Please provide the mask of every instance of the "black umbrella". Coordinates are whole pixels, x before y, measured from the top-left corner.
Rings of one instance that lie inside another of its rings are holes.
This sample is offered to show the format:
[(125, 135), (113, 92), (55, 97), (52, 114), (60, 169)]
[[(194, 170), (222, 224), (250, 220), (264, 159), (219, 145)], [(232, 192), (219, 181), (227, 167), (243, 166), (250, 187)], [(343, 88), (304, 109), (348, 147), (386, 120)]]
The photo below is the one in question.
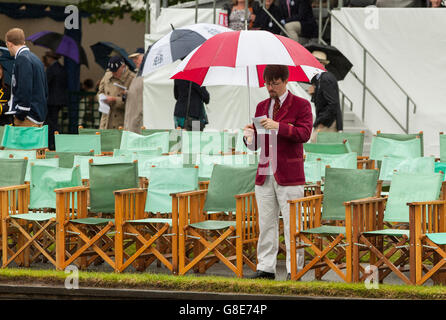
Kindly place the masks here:
[(86, 55), (84, 50), (80, 44), (72, 38), (66, 35), (55, 32), (47, 31), (42, 31), (28, 37), (27, 40), (31, 41), (34, 45), (38, 45), (50, 49), (55, 53), (63, 56), (68, 57), (74, 61), (79, 64), (83, 64), (88, 67), (88, 63)]
[(343, 80), (353, 65), (336, 47), (332, 46), (325, 45), (319, 44), (311, 44), (304, 47), (311, 52), (316, 51), (320, 51), (324, 52), (327, 56), (327, 60), (329, 60), (329, 64), (325, 66), (326, 70), (334, 74), (338, 81)]
[(122, 48), (110, 42), (98, 42), (90, 47), (93, 52), (96, 62), (105, 70), (107, 69), (107, 65), (109, 60), (112, 55), (120, 55), (124, 59), (125, 63), (129, 66), (131, 70), (134, 70), (136, 67), (133, 61), (128, 58), (128, 53)]

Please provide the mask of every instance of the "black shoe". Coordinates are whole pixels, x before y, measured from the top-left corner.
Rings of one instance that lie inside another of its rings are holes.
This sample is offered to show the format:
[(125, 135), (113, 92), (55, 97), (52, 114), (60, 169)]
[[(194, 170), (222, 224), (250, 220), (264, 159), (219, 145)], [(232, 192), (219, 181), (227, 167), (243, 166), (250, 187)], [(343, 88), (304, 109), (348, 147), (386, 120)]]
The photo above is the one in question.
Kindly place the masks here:
[(248, 277), (250, 279), (268, 279), (275, 280), (275, 274), (273, 273), (266, 272), (259, 270), (252, 276)]

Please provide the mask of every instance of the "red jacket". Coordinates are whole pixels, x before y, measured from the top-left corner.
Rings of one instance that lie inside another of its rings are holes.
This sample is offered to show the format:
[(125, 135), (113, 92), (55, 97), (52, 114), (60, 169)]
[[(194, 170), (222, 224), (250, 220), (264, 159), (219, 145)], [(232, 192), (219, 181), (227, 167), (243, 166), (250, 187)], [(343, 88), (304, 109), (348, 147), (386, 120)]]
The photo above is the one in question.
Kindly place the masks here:
[[(268, 148), (262, 148), (256, 178), (255, 185), (261, 185), (265, 182), (266, 176), (264, 170), (268, 170), (268, 166), (272, 163), (272, 169), (277, 183), (284, 186), (299, 185), (305, 184), (305, 179), (303, 159), (303, 143), (307, 142), (310, 138), (313, 120), (310, 103), (306, 100), (291, 94), (288, 90), (288, 94), (279, 111), (276, 119), (279, 123), (278, 135), (274, 130), (270, 135), (258, 134), (255, 128), (255, 143), (246, 146), (252, 150), (256, 150), (263, 145), (268, 146), (273, 150), (275, 145), (277, 146), (277, 152), (272, 152), (270, 157)], [(266, 99), (258, 104), (255, 115), (257, 117), (264, 115), (268, 116), (271, 99)]]

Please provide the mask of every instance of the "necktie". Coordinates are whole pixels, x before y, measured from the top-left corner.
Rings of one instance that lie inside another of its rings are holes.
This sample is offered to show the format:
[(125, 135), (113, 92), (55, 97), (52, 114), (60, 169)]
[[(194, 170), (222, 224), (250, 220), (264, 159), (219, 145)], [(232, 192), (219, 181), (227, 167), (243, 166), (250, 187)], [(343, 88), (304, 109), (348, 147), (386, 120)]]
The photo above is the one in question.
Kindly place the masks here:
[(290, 8), (290, 0), (286, 0), (288, 11), (288, 15), (289, 13), (288, 17), (292, 16), (291, 15)]
[(280, 107), (280, 102), (278, 98), (276, 98), (275, 101), (275, 103), (273, 107), (273, 120), (276, 120), (276, 117)]

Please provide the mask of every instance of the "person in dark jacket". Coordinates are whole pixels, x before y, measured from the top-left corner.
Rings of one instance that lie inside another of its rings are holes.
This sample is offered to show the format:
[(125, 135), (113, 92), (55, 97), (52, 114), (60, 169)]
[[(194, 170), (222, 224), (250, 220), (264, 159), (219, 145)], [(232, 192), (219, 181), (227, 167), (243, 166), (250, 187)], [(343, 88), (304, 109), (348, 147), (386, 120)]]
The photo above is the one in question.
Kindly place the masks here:
[(5, 114), (8, 110), (8, 108), (7, 103), (10, 97), (10, 86), (5, 83), (5, 77), (3, 68), (1, 64), (0, 65), (0, 126), (11, 124), (13, 120), (11, 115), (7, 115)]
[(289, 34), (290, 38), (298, 42), (299, 42), (299, 37), (310, 38), (316, 38), (318, 35), (318, 27), (316, 21), (314, 17), (310, 0), (279, 0), (279, 7), (281, 11), (282, 17), (281, 23)]
[(46, 123), (48, 126), (48, 143), (50, 151), (55, 149), (54, 138), (54, 132), (59, 131), (58, 124), (59, 112), (63, 106), (67, 105), (67, 78), (65, 69), (59, 62), (60, 56), (50, 51), (45, 54), (48, 65), (46, 72), (49, 93), (47, 107), (48, 105), (48, 111), (46, 119)]
[(22, 29), (14, 28), (7, 32), (5, 37), (7, 46), (10, 53), (15, 59), (11, 83), (11, 96), (9, 104), (10, 106), (7, 114), (14, 115), (14, 126), (42, 126), (47, 114), (47, 107), (48, 87), (44, 68), (43, 64), (37, 56), (31, 52), (25, 44), (25, 35)]
[(202, 131), (208, 122), (207, 116), (204, 105), (209, 103), (210, 99), (210, 95), (205, 87), (201, 87), (196, 83), (186, 80), (174, 79), (174, 96), (177, 101), (175, 105), (174, 118), (175, 128), (179, 127), (187, 130), (191, 130), (190, 123), (185, 119), (189, 118), (200, 121), (200, 130)]
[[(307, 92), (312, 95), (311, 101), (314, 102), (315, 107), (316, 117), (313, 126), (313, 131), (310, 140), (314, 144), (316, 141), (318, 131), (328, 131), (335, 132), (343, 130), (342, 112), (340, 107), (339, 94), (339, 90), (336, 77), (332, 73), (327, 71), (316, 75), (311, 80), (312, 85)], [(325, 67), (329, 62), (327, 59), (326, 54), (321, 51), (315, 51), (312, 53)]]
[[(280, 28), (266, 12), (260, 7), (256, 15), (253, 25), (252, 29), (256, 30), (264, 30), (269, 31), (275, 34), (280, 34), (281, 30)], [(281, 17), (281, 12), (279, 8), (274, 4), (274, 0), (265, 0), (265, 9), (267, 9), (269, 13), (273, 16), (276, 21), (280, 23)]]

